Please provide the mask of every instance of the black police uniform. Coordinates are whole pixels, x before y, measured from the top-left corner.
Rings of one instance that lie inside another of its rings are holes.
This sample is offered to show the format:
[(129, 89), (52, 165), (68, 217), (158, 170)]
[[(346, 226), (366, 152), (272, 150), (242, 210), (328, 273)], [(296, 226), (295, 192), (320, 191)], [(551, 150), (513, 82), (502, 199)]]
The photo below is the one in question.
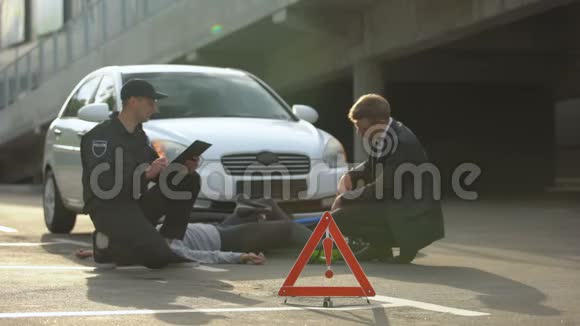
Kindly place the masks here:
[[(184, 259), (174, 254), (168, 246), (166, 239), (182, 239), (186, 229), (191, 209), (200, 189), (200, 176), (195, 172), (187, 175), (177, 186), (167, 183), (172, 191), (186, 191), (191, 194), (190, 198), (182, 200), (170, 199), (161, 193), (160, 187), (148, 188), (143, 167), (136, 175), (139, 166), (153, 162), (158, 157), (140, 123), (133, 133), (129, 133), (118, 118), (118, 113), (113, 113), (110, 120), (102, 122), (82, 137), (81, 150), (83, 193), (85, 203), (84, 212), (89, 214), (97, 232), (105, 234), (109, 239), (108, 251), (113, 261), (119, 265), (142, 265), (152, 268), (159, 268), (171, 263), (184, 261)], [(165, 219), (159, 233), (155, 227), (158, 221), (165, 214)]]

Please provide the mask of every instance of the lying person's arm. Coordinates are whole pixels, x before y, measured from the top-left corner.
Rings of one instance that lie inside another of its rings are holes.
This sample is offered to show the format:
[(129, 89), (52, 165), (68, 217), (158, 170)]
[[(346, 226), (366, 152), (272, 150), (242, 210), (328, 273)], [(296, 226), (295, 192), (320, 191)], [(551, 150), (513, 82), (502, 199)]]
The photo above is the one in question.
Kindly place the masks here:
[(262, 253), (258, 254), (252, 253), (248, 253), (246, 254), (242, 254), (241, 259), (241, 263), (250, 263), (260, 265), (264, 264), (266, 260), (265, 256)]
[(170, 249), (178, 255), (187, 259), (204, 264), (233, 264), (246, 263), (250, 262), (256, 264), (263, 264), (266, 258), (262, 255), (257, 255), (253, 253), (226, 252), (222, 251), (194, 250), (188, 247), (180, 240), (173, 240), (170, 245)]
[[(265, 256), (261, 252), (260, 254), (250, 253), (239, 253), (216, 251), (205, 251), (193, 250), (186, 248), (189, 254), (198, 258), (202, 257), (206, 257), (206, 261), (197, 260), (197, 262), (202, 263), (210, 264), (225, 263), (239, 263), (243, 264), (250, 263), (259, 265), (263, 264), (266, 260)], [(78, 249), (74, 254), (77, 258), (81, 259), (85, 259), (93, 257), (93, 250)], [(233, 261), (229, 262), (230, 258)], [(226, 254), (224, 256), (219, 254)], [(227, 255), (231, 253), (231, 256)]]

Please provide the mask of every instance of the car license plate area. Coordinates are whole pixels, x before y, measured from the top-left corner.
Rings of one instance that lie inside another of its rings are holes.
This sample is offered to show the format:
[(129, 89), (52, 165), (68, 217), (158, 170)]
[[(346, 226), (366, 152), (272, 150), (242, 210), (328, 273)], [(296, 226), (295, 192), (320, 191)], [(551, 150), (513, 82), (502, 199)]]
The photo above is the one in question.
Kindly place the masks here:
[(245, 180), (237, 181), (236, 186), (236, 193), (244, 195), (251, 198), (270, 198), (280, 200), (293, 200), (300, 199), (301, 192), (306, 192), (307, 188), (306, 180), (302, 179), (297, 180)]

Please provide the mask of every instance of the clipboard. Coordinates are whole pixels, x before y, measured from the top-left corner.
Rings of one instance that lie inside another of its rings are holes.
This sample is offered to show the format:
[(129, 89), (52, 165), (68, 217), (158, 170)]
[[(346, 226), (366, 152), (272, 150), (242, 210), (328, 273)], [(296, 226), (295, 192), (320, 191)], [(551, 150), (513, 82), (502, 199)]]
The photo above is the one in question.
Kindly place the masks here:
[[(197, 140), (196, 140), (172, 161), (170, 164), (176, 163), (183, 164), (189, 159), (196, 156), (199, 156), (207, 150), (212, 144)], [(150, 180), (146, 190), (151, 191), (157, 191), (153, 188), (159, 188), (159, 184), (158, 180)]]
[(199, 140), (197, 140), (194, 142), (180, 154), (171, 162), (171, 164), (176, 163), (184, 164), (187, 160), (192, 158), (193, 157), (199, 156), (203, 153), (210, 147), (213, 145)]

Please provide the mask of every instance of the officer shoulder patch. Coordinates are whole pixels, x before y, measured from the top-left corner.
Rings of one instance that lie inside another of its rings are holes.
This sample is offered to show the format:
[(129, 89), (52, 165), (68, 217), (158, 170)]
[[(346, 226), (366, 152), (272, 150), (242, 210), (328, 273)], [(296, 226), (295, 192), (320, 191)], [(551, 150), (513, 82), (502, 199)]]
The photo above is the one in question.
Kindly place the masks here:
[(108, 142), (104, 140), (93, 140), (92, 145), (92, 152), (95, 157), (99, 158), (103, 156), (106, 152), (107, 150), (107, 146)]

